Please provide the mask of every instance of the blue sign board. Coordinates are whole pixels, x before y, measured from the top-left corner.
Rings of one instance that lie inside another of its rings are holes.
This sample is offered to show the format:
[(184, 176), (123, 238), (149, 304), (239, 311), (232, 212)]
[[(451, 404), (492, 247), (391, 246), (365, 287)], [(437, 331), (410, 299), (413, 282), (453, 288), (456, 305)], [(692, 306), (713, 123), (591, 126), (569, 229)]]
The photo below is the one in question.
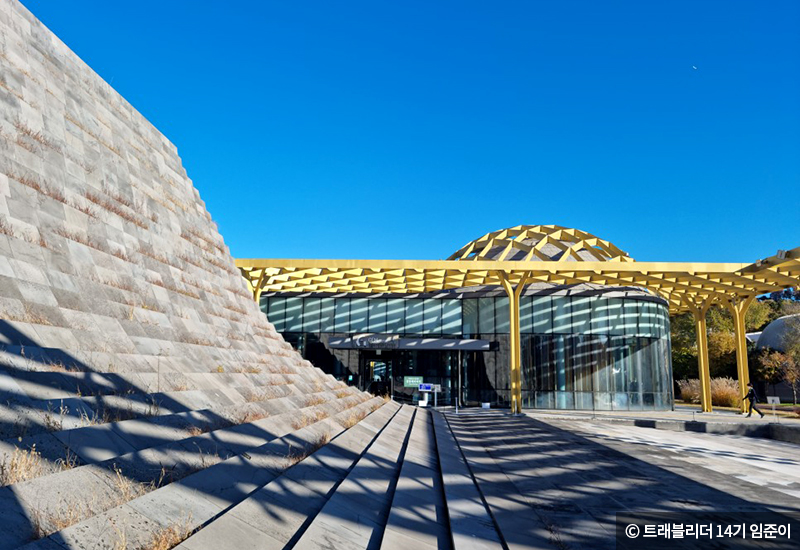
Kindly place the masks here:
[(422, 383), (424, 384), (419, 384), (418, 389), (422, 392), (429, 392), (433, 391), (433, 384), (426, 384)]

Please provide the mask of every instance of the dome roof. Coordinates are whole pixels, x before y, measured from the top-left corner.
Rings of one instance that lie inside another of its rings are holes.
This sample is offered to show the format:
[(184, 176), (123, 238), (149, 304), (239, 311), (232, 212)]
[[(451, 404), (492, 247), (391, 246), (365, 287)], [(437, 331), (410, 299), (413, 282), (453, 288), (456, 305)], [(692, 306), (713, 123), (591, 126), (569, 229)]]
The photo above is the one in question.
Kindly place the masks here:
[(448, 258), (448, 260), (497, 261), (634, 261), (628, 254), (611, 243), (586, 232), (554, 225), (521, 225), (515, 227), (492, 232), (468, 243)]
[(794, 327), (791, 325), (800, 324), (800, 314), (795, 314), (778, 318), (770, 323), (762, 332), (757, 342), (757, 348), (760, 349), (768, 348), (783, 352), (784, 350), (784, 340), (790, 330)]

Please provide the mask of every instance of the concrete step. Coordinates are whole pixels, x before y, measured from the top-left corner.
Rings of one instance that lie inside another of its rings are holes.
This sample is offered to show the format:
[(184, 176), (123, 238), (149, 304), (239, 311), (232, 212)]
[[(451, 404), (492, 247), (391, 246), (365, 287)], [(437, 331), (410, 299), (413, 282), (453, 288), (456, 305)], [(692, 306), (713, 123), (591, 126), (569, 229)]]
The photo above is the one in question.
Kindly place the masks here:
[(309, 521), (313, 519), (335, 491), (339, 483), (352, 472), (353, 466), (361, 458), (366, 449), (373, 449), (378, 442), (388, 438), (384, 445), (391, 447), (398, 433), (407, 428), (412, 412), (391, 402), (333, 440), (321, 450), (291, 468), (193, 535), (177, 547), (183, 550), (196, 550), (231, 545), (231, 541), (241, 541), (243, 548), (269, 548), (288, 547)]
[[(103, 511), (32, 544), (29, 548), (46, 548), (54, 542), (68, 548), (85, 548), (99, 540), (98, 547), (114, 547), (120, 535), (114, 530), (109, 530), (109, 525), (117, 526), (119, 532), (127, 534), (129, 544), (135, 547), (135, 540), (143, 542), (157, 530), (174, 524), (177, 518), (185, 518), (186, 523), (196, 528), (211, 520), (245, 498), (251, 493), (269, 482), (293, 464), (286, 458), (293, 453), (310, 452), (324, 434), (335, 436), (343, 429), (342, 424), (349, 414), (361, 412), (367, 414), (375, 407), (383, 404), (382, 399), (374, 398), (353, 408), (333, 414), (329, 417), (297, 430), (286, 429), (302, 412), (292, 412), (263, 420), (265, 426), (272, 419), (272, 430), (277, 430), (276, 437), (263, 444), (231, 456), (215, 464), (211, 463), (194, 473), (123, 504)], [(204, 447), (176, 449), (162, 457), (166, 460), (178, 460), (192, 454), (194, 460), (201, 460), (209, 451), (209, 445), (218, 444), (212, 439), (207, 439)], [(13, 548), (17, 545), (5, 545), (0, 548)], [(174, 457), (182, 452), (184, 456)]]
[(392, 500), (391, 508), (380, 547), (392, 550), (415, 548), (446, 549), (452, 548), (451, 538), (447, 522), (447, 516), (430, 410), (419, 409), (414, 419), (413, 425), (399, 477)]
[(433, 411), (432, 416), (444, 493), (454, 550), (503, 550), (503, 545), (495, 523), (489, 512), (456, 440), (451, 431), (445, 415)]
[(407, 405), (396, 418), (368, 448), (299, 538), (293, 548), (299, 550), (315, 550), (321, 548), (362, 549), (379, 544), (388, 516), (393, 492), (399, 473), (405, 443), (416, 411)]

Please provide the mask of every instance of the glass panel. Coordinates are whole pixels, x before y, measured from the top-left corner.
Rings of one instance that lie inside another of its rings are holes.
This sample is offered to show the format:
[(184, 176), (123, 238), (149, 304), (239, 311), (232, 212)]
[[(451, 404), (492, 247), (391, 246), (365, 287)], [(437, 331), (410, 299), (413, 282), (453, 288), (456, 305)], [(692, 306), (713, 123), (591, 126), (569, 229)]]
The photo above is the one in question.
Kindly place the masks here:
[(495, 298), (495, 333), (510, 333), (510, 321), (509, 300), (507, 296)]
[(532, 297), (533, 323), (533, 333), (543, 334), (550, 333), (552, 329), (552, 301), (550, 297)]
[(536, 408), (549, 409), (554, 408), (554, 392), (547, 392), (537, 391), (535, 395), (535, 404)]
[(609, 330), (609, 317), (608, 300), (604, 298), (595, 298), (592, 307), (590, 332), (594, 334), (607, 334)]
[(520, 296), (520, 333), (529, 333), (533, 332), (532, 302), (532, 298), (528, 296)]
[(478, 332), (478, 301), (475, 299), (465, 299), (462, 301), (463, 313), (463, 331), (464, 337), (474, 337)]
[(572, 373), (567, 371), (567, 356), (568, 352), (565, 348), (568, 342), (568, 337), (558, 335), (555, 340), (555, 363), (556, 389), (561, 392), (572, 389), (571, 376)]
[(573, 297), (571, 301), (572, 327), (571, 333), (576, 334), (584, 334), (589, 332), (592, 307), (594, 302), (593, 298), (589, 297)]
[(636, 336), (638, 329), (638, 319), (640, 315), (640, 309), (637, 301), (628, 299), (623, 301), (623, 318), (624, 334), (628, 336)]
[(285, 332), (302, 332), (302, 315), (303, 299), (296, 297), (286, 298), (286, 310)]
[(320, 298), (306, 298), (304, 301), (303, 324), (303, 332), (315, 333), (319, 332), (320, 320)]
[(569, 298), (559, 296), (557, 297), (553, 297), (553, 332), (558, 333), (570, 333), (572, 329), (571, 324), (570, 302)]
[(666, 308), (660, 304), (656, 304), (656, 337), (663, 337), (669, 330), (668, 316), (666, 313)]
[(657, 320), (657, 305), (653, 302), (640, 302), (640, 316), (639, 335), (645, 337), (655, 337), (657, 328), (656, 326)]
[(640, 386), (637, 391), (644, 392), (652, 391), (653, 385), (653, 368), (652, 353), (654, 346), (650, 346), (651, 340), (643, 338), (637, 338), (637, 355), (640, 379)]
[(334, 313), (335, 321), (335, 332), (346, 333), (351, 332), (349, 319), (350, 311), (350, 299), (348, 298), (335, 299)]
[(461, 326), (462, 322), (461, 315), (462, 313), (460, 300), (446, 299), (448, 300), (441, 300), (442, 304), (442, 334), (454, 335), (461, 334)]
[(625, 331), (623, 319), (623, 300), (618, 298), (610, 298), (607, 302), (607, 306), (609, 329), (610, 334), (615, 335), (624, 335)]
[(612, 410), (612, 394), (607, 392), (594, 392), (594, 406), (596, 410)]
[(576, 391), (574, 395), (575, 397), (575, 408), (579, 410), (593, 410), (593, 397), (591, 392), (578, 392)]
[(610, 383), (609, 378), (612, 370), (608, 364), (608, 336), (595, 336), (592, 350), (593, 356), (592, 364), (593, 372), (593, 391), (606, 392), (610, 391)]
[(387, 300), (387, 324), (386, 331), (389, 333), (402, 333), (404, 328), (405, 300), (401, 298), (399, 299), (391, 299)]
[(364, 298), (356, 298), (351, 299), (350, 322), (350, 330), (355, 333), (366, 332), (368, 331), (368, 299)]
[(279, 332), (285, 332), (285, 298), (281, 297), (274, 297), (269, 299), (269, 303), (268, 320), (275, 326), (275, 330)]
[(322, 298), (320, 301), (320, 332), (326, 332), (330, 333), (334, 332), (334, 298)]
[(423, 328), (423, 302), (419, 299), (411, 299), (406, 302), (406, 322), (405, 333), (412, 334), (422, 334)]
[(369, 332), (382, 333), (386, 332), (386, 320), (387, 300), (385, 299), (373, 298), (368, 300), (369, 306)]
[(479, 312), (479, 332), (483, 334), (491, 333), (495, 333), (494, 318), (494, 298), (478, 298)]
[(428, 298), (424, 300), (424, 313), (423, 334), (441, 334), (442, 314), (442, 309), (441, 300), (439, 299)]

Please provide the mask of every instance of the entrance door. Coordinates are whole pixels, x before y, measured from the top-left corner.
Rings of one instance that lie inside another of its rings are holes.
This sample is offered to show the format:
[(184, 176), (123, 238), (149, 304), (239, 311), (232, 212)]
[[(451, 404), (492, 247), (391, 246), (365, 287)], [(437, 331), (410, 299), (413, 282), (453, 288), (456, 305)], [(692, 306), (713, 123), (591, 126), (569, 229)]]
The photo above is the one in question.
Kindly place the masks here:
[(361, 350), (359, 360), (359, 388), (375, 395), (391, 395), (392, 391), (392, 352), (389, 350)]

